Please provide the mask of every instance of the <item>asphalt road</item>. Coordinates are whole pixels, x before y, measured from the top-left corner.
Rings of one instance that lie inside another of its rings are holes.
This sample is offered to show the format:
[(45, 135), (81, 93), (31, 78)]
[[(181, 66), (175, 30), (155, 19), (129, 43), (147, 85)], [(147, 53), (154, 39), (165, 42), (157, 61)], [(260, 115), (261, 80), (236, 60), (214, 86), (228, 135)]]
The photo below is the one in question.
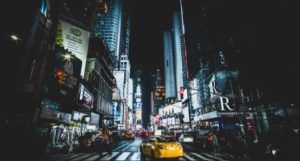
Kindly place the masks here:
[[(127, 140), (121, 141), (114, 145), (112, 154), (110, 156), (107, 152), (103, 152), (103, 155), (101, 156), (95, 152), (87, 152), (64, 154), (58, 154), (47, 157), (47, 161), (112, 161), (116, 160), (121, 161), (138, 161), (142, 160), (140, 152), (139, 147), (143, 139), (137, 137), (135, 140)], [(179, 159), (181, 161), (246, 161), (250, 159), (245, 158), (235, 157), (229, 154), (225, 153), (214, 155), (210, 152), (205, 152), (199, 148), (197, 144), (183, 144), (184, 152), (184, 157)], [(151, 160), (150, 158), (146, 158), (146, 160)]]

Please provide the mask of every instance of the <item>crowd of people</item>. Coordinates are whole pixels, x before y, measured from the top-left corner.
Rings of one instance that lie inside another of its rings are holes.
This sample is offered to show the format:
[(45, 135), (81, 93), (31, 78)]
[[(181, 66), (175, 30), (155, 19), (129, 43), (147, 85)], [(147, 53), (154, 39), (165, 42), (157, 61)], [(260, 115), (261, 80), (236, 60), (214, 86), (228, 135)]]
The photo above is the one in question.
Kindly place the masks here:
[(232, 131), (223, 132), (213, 131), (209, 137), (208, 139), (211, 143), (212, 145), (212, 149), (215, 155), (222, 152), (223, 153), (225, 152), (230, 153), (234, 155), (241, 156), (245, 155), (244, 156), (248, 155), (248, 149), (249, 143), (244, 135), (239, 131), (238, 131), (230, 130)]

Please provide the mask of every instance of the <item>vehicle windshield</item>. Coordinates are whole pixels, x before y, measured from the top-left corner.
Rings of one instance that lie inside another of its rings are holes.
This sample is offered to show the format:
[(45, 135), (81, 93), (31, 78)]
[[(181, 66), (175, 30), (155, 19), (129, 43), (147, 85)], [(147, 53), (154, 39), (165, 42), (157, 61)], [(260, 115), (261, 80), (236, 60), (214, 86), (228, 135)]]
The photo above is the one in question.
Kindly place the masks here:
[(192, 137), (192, 135), (188, 134), (184, 134), (184, 137)]
[(169, 137), (158, 137), (157, 140), (159, 142), (175, 142), (177, 141), (173, 138)]

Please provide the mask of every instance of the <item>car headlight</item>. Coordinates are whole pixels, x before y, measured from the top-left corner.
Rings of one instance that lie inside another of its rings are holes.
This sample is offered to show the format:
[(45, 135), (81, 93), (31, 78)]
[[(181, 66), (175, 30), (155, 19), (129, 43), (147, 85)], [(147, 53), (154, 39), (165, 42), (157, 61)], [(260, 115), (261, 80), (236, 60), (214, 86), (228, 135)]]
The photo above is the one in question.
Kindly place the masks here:
[(158, 148), (161, 149), (165, 149), (165, 146), (163, 145), (158, 145)]

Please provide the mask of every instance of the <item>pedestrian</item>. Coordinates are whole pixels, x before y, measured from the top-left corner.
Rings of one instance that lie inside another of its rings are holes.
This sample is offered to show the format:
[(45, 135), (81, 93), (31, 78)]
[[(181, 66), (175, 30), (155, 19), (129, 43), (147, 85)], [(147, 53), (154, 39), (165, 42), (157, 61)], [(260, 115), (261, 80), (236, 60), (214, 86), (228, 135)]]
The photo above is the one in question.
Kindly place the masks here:
[(218, 137), (215, 131), (214, 131), (212, 135), (212, 141), (214, 153), (215, 157), (217, 154), (217, 152), (218, 154), (220, 150)]
[(99, 153), (100, 157), (102, 156), (102, 152), (104, 147), (103, 144), (103, 138), (102, 134), (98, 136), (95, 138), (95, 144), (96, 152)]
[(111, 133), (108, 129), (104, 128), (103, 129), (101, 133), (100, 142), (101, 143), (97, 146), (99, 147), (97, 148), (100, 155), (101, 156), (102, 156), (102, 152), (107, 151), (109, 154), (110, 155), (112, 154), (111, 141)]

